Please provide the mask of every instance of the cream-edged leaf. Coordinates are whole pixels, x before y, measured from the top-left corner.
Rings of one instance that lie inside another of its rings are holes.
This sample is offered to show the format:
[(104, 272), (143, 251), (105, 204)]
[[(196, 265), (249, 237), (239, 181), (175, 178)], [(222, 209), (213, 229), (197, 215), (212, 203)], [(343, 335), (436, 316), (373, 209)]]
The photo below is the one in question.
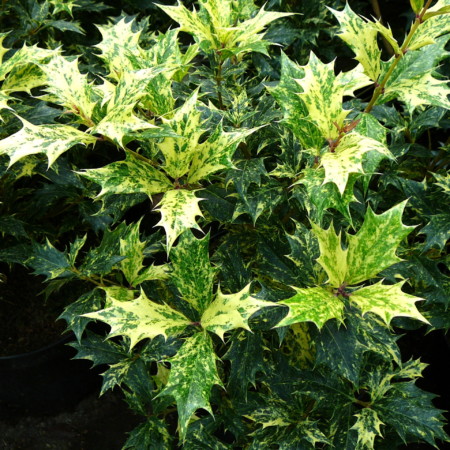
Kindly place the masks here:
[(389, 325), (390, 321), (395, 317), (408, 317), (416, 319), (426, 323), (429, 323), (418, 310), (415, 303), (424, 299), (402, 292), (401, 288), (406, 281), (403, 281), (394, 285), (383, 285), (381, 281), (376, 284), (361, 288), (350, 295), (351, 301), (355, 302), (361, 310), (363, 314), (370, 312), (377, 314)]
[(67, 125), (56, 124), (46, 125), (34, 125), (19, 116), (23, 126), (18, 132), (0, 141), (0, 155), (5, 154), (9, 156), (10, 160), (10, 166), (25, 156), (42, 153), (46, 155), (48, 159), (48, 165), (51, 166), (59, 156), (74, 146), (78, 144), (88, 145), (96, 142), (96, 138)]
[(150, 164), (129, 152), (127, 152), (125, 160), (112, 163), (97, 169), (86, 169), (77, 173), (101, 185), (102, 189), (98, 196), (100, 197), (106, 194), (125, 194), (144, 193), (150, 197), (154, 194), (164, 192), (172, 188), (172, 184), (166, 176)]
[(212, 339), (207, 332), (199, 332), (186, 339), (176, 355), (169, 360), (171, 367), (168, 382), (164, 389), (159, 393), (158, 397), (165, 396), (172, 396), (175, 400), (177, 405), (178, 419), (181, 440), (184, 440), (190, 419), (197, 409), (202, 408), (212, 414), (209, 400), (211, 393), (211, 389), (215, 384), (222, 386), (217, 370), (216, 363), (217, 357), (214, 351)]
[(388, 158), (394, 159), (386, 145), (374, 139), (360, 134), (356, 132), (353, 132), (348, 134), (344, 135), (334, 152), (329, 152), (324, 154), (321, 160), (321, 164), (325, 170), (325, 178), (323, 183), (331, 182), (335, 183), (338, 188), (341, 195), (344, 193), (350, 173), (357, 173), (364, 174), (363, 165), (363, 158), (366, 153), (371, 151), (375, 151)]
[(322, 287), (318, 287), (302, 289), (294, 287), (296, 294), (288, 299), (278, 302), (279, 305), (285, 305), (289, 307), (289, 313), (282, 321), (277, 324), (277, 327), (290, 325), (301, 322), (314, 322), (319, 329), (329, 320), (332, 319), (343, 320), (343, 316), (344, 304), (336, 295)]
[(202, 213), (198, 205), (202, 199), (197, 197), (194, 191), (190, 191), (183, 189), (174, 189), (166, 191), (158, 206), (158, 210), (161, 215), (161, 221), (156, 225), (164, 227), (166, 233), (167, 253), (169, 253), (177, 237), (182, 233), (190, 228), (201, 229), (196, 222), (197, 215), (203, 217)]
[(381, 51), (378, 46), (377, 39), (377, 30), (372, 23), (360, 17), (346, 4), (345, 8), (341, 11), (330, 9), (340, 23), (340, 33), (337, 35), (352, 49), (355, 54), (355, 59), (359, 61), (364, 68), (364, 72), (371, 80), (376, 81), (381, 71), (380, 62)]
[(216, 334), (223, 340), (224, 333), (233, 329), (242, 328), (250, 330), (248, 322), (249, 318), (257, 311), (265, 307), (272, 306), (277, 306), (277, 303), (270, 302), (257, 299), (251, 296), (250, 291), (250, 284), (239, 292), (234, 294), (223, 294), (219, 288), (215, 299), (204, 312), (201, 318), (201, 323), (203, 328)]
[(130, 348), (132, 348), (140, 341), (147, 338), (151, 339), (162, 334), (165, 338), (179, 334), (192, 322), (182, 314), (164, 304), (158, 304), (148, 299), (142, 290), (140, 296), (134, 300), (126, 301), (121, 301), (114, 298), (108, 299), (109, 307), (101, 310), (83, 315), (85, 317), (102, 321), (108, 324), (111, 328), (108, 337), (121, 336), (127, 336), (130, 340)]

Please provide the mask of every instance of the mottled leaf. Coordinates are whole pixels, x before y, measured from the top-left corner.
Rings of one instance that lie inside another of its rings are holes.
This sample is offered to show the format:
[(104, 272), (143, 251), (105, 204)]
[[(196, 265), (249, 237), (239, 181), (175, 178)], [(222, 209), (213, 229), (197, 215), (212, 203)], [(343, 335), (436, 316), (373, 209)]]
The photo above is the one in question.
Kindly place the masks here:
[(84, 317), (100, 320), (110, 325), (111, 329), (108, 338), (121, 335), (126, 336), (130, 339), (130, 348), (134, 347), (137, 343), (143, 339), (148, 338), (152, 339), (160, 334), (166, 337), (170, 335), (176, 335), (182, 332), (191, 322), (185, 316), (164, 304), (162, 305), (149, 300), (142, 290), (140, 295), (137, 299), (123, 302), (115, 299), (109, 298), (109, 307), (92, 313), (84, 314)]
[(254, 313), (262, 308), (270, 306), (276, 306), (277, 303), (259, 300), (251, 296), (250, 291), (250, 284), (236, 294), (223, 294), (219, 288), (215, 299), (208, 307), (202, 315), (201, 322), (204, 329), (215, 333), (223, 340), (225, 332), (238, 328), (243, 328), (250, 331), (248, 320)]
[(180, 435), (183, 440), (186, 435), (187, 429), (190, 419), (197, 409), (202, 408), (213, 414), (209, 402), (211, 389), (215, 384), (222, 385), (222, 384), (217, 372), (216, 361), (217, 357), (214, 352), (212, 340), (207, 332), (200, 332), (187, 339), (174, 357), (170, 359), (171, 367), (170, 375), (167, 385), (160, 393), (158, 397), (170, 395), (176, 399), (179, 420)]
[(376, 437), (381, 435), (380, 426), (384, 424), (379, 418), (376, 411), (370, 408), (364, 408), (360, 413), (356, 414), (357, 420), (351, 429), (356, 430), (358, 434), (358, 438), (355, 450), (370, 450), (374, 449), (374, 442)]
[(129, 436), (123, 447), (123, 450), (157, 450), (171, 447), (172, 443), (172, 437), (167, 429), (165, 422), (155, 417), (148, 417), (146, 421), (138, 426), (128, 434)]
[(303, 289), (295, 288), (296, 294), (291, 298), (278, 302), (278, 304), (289, 306), (289, 313), (282, 321), (277, 324), (277, 327), (285, 326), (300, 322), (310, 321), (315, 323), (320, 330), (329, 319), (334, 319), (343, 320), (343, 316), (344, 304), (338, 297), (328, 290), (321, 287)]
[(423, 250), (424, 252), (434, 247), (443, 250), (447, 242), (450, 238), (450, 214), (436, 214), (431, 216), (430, 220), (426, 226), (420, 230), (420, 234), (426, 234), (426, 239), (425, 244)]

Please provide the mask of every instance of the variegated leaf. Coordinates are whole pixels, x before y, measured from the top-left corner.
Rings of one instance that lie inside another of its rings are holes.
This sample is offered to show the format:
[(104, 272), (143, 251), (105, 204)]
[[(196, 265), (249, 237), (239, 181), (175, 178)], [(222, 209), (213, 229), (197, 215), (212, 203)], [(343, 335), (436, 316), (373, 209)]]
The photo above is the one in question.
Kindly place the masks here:
[(363, 159), (365, 154), (372, 151), (375, 151), (387, 158), (395, 159), (386, 145), (374, 139), (360, 134), (356, 132), (354, 132), (344, 135), (334, 152), (330, 152), (326, 153), (322, 156), (321, 163), (325, 170), (325, 178), (323, 183), (331, 182), (335, 183), (338, 188), (341, 195), (343, 196), (350, 174), (355, 173), (364, 174), (363, 165)]
[(191, 322), (188, 318), (165, 304), (158, 304), (148, 299), (142, 290), (140, 296), (136, 299), (128, 301), (121, 301), (114, 298), (106, 298), (110, 306), (102, 310), (82, 315), (85, 317), (102, 321), (108, 324), (111, 328), (108, 337), (121, 336), (127, 336), (130, 340), (130, 348), (132, 348), (140, 341), (147, 338), (152, 339), (162, 334), (165, 338), (180, 334)]
[(343, 320), (343, 316), (344, 304), (338, 297), (328, 290), (322, 287), (309, 288), (305, 289), (295, 288), (296, 294), (288, 299), (278, 302), (279, 305), (285, 305), (289, 307), (289, 313), (282, 321), (277, 324), (277, 327), (291, 325), (296, 323), (309, 321), (315, 323), (319, 329), (329, 320), (334, 319)]
[(349, 112), (343, 109), (342, 103), (344, 95), (353, 95), (353, 91), (359, 88), (369, 85), (372, 81), (362, 72), (362, 66), (359, 65), (350, 71), (346, 72), (342, 72), (336, 77), (334, 70), (334, 60), (328, 64), (323, 63), (311, 52), (310, 58), (308, 64), (303, 67), (305, 75), (302, 79), (296, 80), (302, 88), (303, 92), (299, 94), (306, 106), (308, 110), (310, 118), (318, 127), (324, 138), (329, 139), (335, 139), (339, 134), (338, 128), (342, 127), (345, 119)]
[[(438, 15), (445, 14), (450, 12), (450, 1), (448, 0), (438, 0), (434, 5), (433, 7), (429, 8), (428, 9), (425, 14), (423, 19), (426, 21), (427, 20), (431, 17)], [(417, 1), (419, 0), (414, 0)]]
[(154, 194), (164, 192), (172, 188), (172, 184), (166, 176), (161, 172), (144, 160), (134, 155), (130, 152), (127, 152), (125, 160), (112, 163), (104, 167), (97, 169), (88, 169), (77, 173), (101, 185), (102, 189), (98, 196), (99, 197), (109, 194), (125, 194), (144, 193), (150, 197)]
[(423, 7), (424, 4), (424, 0), (410, 0), (411, 8), (412, 6), (413, 11), (417, 14), (420, 12)]
[(376, 284), (361, 288), (350, 295), (350, 299), (357, 304), (363, 313), (372, 312), (378, 315), (389, 325), (392, 318), (400, 316), (414, 318), (423, 322), (429, 323), (416, 308), (415, 303), (423, 299), (402, 292), (401, 288), (406, 281), (393, 285), (383, 285), (381, 281)]
[[(8, 101), (12, 100), (13, 98), (11, 97), (5, 92), (1, 90), (0, 91), (0, 109), (13, 109), (9, 106), (8, 105)], [(0, 115), (0, 119), (1, 121), (1, 117)]]
[(167, 137), (161, 142), (156, 144), (157, 148), (163, 153), (165, 162), (164, 169), (171, 177), (176, 179), (181, 177), (189, 171), (190, 164), (195, 153), (198, 149), (199, 145), (198, 141), (202, 135), (206, 130), (202, 129), (201, 113), (197, 108), (198, 91), (195, 91), (182, 106), (178, 109), (170, 120), (165, 120), (165, 123), (180, 137)]
[(164, 265), (160, 266), (151, 266), (144, 269), (143, 263), (144, 259), (144, 250), (146, 246), (146, 242), (141, 242), (139, 235), (140, 222), (133, 224), (128, 227), (127, 232), (120, 240), (120, 255), (127, 257), (119, 263), (121, 269), (130, 285), (131, 286), (136, 286), (144, 281), (151, 279), (162, 279), (167, 278), (168, 267)]
[(202, 239), (196, 239), (190, 231), (186, 231), (181, 235), (178, 245), (172, 250), (171, 259), (173, 270), (171, 278), (181, 294), (182, 298), (190, 304), (201, 314), (202, 314), (211, 302), (212, 298), (213, 282), (216, 271), (212, 267), (209, 260), (209, 234)]
[(42, 153), (46, 155), (48, 159), (48, 165), (51, 166), (58, 157), (72, 147), (78, 144), (88, 145), (97, 142), (95, 138), (70, 126), (57, 124), (47, 125), (34, 125), (19, 116), (23, 126), (18, 132), (0, 141), (0, 155), (5, 154), (9, 156), (10, 160), (9, 167), (25, 156)]
[(408, 51), (415, 50), (434, 43), (438, 37), (448, 33), (450, 30), (450, 15), (448, 14), (436, 15), (429, 18), (423, 23), (418, 28), (414, 34), (408, 46)]
[(33, 64), (20, 64), (22, 65), (15, 66), (8, 75), (2, 85), (2, 89), (6, 92), (11, 92), (24, 91), (31, 95), (31, 89), (41, 86), (46, 85), (46, 77), (39, 65)]
[(207, 332), (200, 332), (186, 339), (184, 343), (176, 355), (170, 359), (171, 367), (168, 383), (158, 396), (172, 396), (175, 400), (177, 405), (180, 436), (182, 440), (185, 438), (190, 419), (197, 409), (202, 408), (212, 414), (209, 400), (212, 386), (216, 384), (221, 386), (222, 384), (217, 371), (216, 362), (217, 357), (214, 351), (213, 344), (211, 338)]
[(129, 55), (139, 58), (141, 54), (141, 50), (139, 46), (140, 31), (133, 31), (134, 20), (127, 21), (125, 17), (114, 25), (102, 26), (97, 26), (102, 36), (102, 41), (95, 46), (101, 50), (100, 57), (105, 60), (110, 71), (110, 77), (119, 80), (124, 72), (132, 71), (134, 68), (130, 60)]
[(304, 77), (304, 69), (291, 60), (283, 53), (281, 55), (281, 75), (279, 84), (274, 88), (269, 88), (269, 91), (281, 107), (284, 115), (284, 122), (300, 142), (305, 149), (320, 149), (323, 145), (324, 139), (318, 128), (309, 118), (306, 106), (298, 94), (301, 90), (300, 85), (294, 80)]
[(201, 324), (204, 329), (215, 333), (223, 340), (225, 332), (238, 328), (243, 328), (250, 331), (248, 323), (249, 318), (257, 311), (265, 307), (272, 306), (277, 306), (277, 303), (270, 302), (257, 299), (251, 296), (250, 291), (250, 284), (237, 293), (226, 295), (221, 292), (219, 287), (216, 297), (204, 312), (201, 318)]
[(328, 282), (335, 288), (343, 285), (355, 285), (374, 277), (383, 270), (400, 261), (395, 252), (401, 241), (411, 232), (414, 227), (403, 225), (401, 218), (406, 203), (403, 202), (382, 214), (377, 215), (368, 207), (362, 227), (355, 235), (347, 235), (348, 248), (342, 249), (340, 234), (336, 235), (332, 225), (327, 229), (323, 229), (312, 223), (313, 230), (319, 241), (320, 255), (318, 261), (326, 271), (329, 278)]
[(222, 123), (219, 123), (212, 135), (203, 143), (198, 145), (197, 151), (194, 155), (189, 171), (188, 178), (188, 183), (195, 183), (222, 169), (233, 167), (231, 159), (239, 144), (248, 136), (257, 130), (256, 128), (229, 132), (223, 132)]
[(136, 291), (122, 286), (103, 286), (101, 289), (105, 292), (106, 296), (105, 307), (110, 307), (116, 302), (125, 302), (132, 301), (135, 297)]
[(377, 31), (372, 22), (368, 21), (358, 16), (347, 3), (343, 11), (339, 11), (330, 9), (340, 23), (340, 33), (337, 35), (346, 42), (356, 55), (355, 59), (359, 61), (364, 68), (364, 73), (372, 80), (376, 82), (381, 71), (380, 62), (381, 51), (378, 46), (377, 39)]
[(200, 230), (200, 228), (196, 221), (196, 216), (203, 216), (198, 204), (202, 199), (197, 197), (194, 191), (190, 191), (183, 189), (174, 189), (166, 191), (158, 206), (158, 210), (161, 215), (161, 221), (156, 225), (164, 227), (166, 234), (167, 253), (169, 253), (177, 237), (186, 230), (192, 228)]
[(355, 450), (374, 450), (374, 442), (376, 437), (381, 435), (380, 426), (385, 424), (379, 419), (377, 412), (371, 408), (365, 408), (359, 413), (355, 414), (357, 421), (351, 428), (352, 430), (356, 430), (358, 434), (357, 444)]
[(58, 54), (47, 63), (38, 65), (45, 74), (47, 84), (46, 91), (51, 95), (51, 99), (56, 103), (66, 107), (69, 111), (79, 115), (82, 121), (89, 125), (92, 123), (91, 117), (95, 106), (99, 98), (95, 93), (85, 74), (81, 74), (78, 68), (78, 58), (70, 60)]
[[(377, 21), (373, 22), (373, 26), (382, 36), (389, 44), (391, 47), (395, 55), (399, 55), (401, 54), (401, 50), (399, 44), (395, 38), (394, 39), (393, 33), (390, 27), (387, 27), (382, 24), (378, 19)], [(380, 68), (380, 64), (378, 64), (379, 69)]]
[(119, 146), (124, 147), (123, 140), (125, 136), (135, 131), (153, 128), (158, 128), (153, 124), (139, 118), (133, 113), (134, 105), (116, 105), (95, 127), (91, 129), (92, 133), (104, 135), (110, 139)]

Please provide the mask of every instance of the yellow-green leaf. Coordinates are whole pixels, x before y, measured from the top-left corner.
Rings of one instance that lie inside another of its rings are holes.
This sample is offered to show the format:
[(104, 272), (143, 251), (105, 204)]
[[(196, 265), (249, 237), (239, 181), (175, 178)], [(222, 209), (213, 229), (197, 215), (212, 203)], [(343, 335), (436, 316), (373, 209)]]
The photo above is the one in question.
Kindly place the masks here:
[(282, 321), (277, 324), (277, 327), (291, 325), (296, 323), (309, 321), (315, 323), (319, 330), (329, 319), (334, 319), (343, 320), (343, 316), (344, 304), (336, 295), (322, 287), (309, 288), (305, 289), (294, 288), (297, 293), (288, 299), (278, 302), (279, 305), (285, 305), (289, 307), (289, 313)]
[(350, 295), (350, 299), (357, 304), (363, 313), (372, 312), (378, 315), (389, 325), (392, 318), (400, 316), (414, 318), (423, 322), (429, 323), (416, 308), (415, 303), (424, 299), (404, 293), (401, 289), (405, 281), (392, 285), (383, 285), (381, 281), (376, 284), (361, 288)]
[(23, 126), (18, 132), (0, 141), (0, 155), (5, 154), (9, 156), (10, 160), (9, 167), (22, 158), (29, 155), (42, 153), (46, 155), (48, 159), (48, 165), (51, 166), (58, 157), (76, 144), (88, 145), (96, 142), (95, 138), (70, 126), (57, 124), (47, 125), (34, 125), (19, 116)]
[(166, 191), (158, 207), (161, 217), (161, 221), (156, 225), (164, 227), (166, 233), (167, 253), (169, 253), (177, 237), (186, 230), (190, 228), (200, 229), (196, 222), (196, 216), (203, 216), (198, 204), (202, 199), (195, 196), (195, 191), (190, 191), (183, 189), (175, 189)]
[(411, 8), (412, 6), (413, 11), (417, 14), (420, 12), (423, 7), (424, 4), (424, 0), (410, 0)]
[(352, 132), (343, 137), (333, 153), (329, 152), (324, 154), (321, 160), (321, 164), (325, 170), (325, 178), (323, 184), (330, 182), (334, 182), (343, 196), (348, 180), (351, 173), (357, 173), (364, 174), (363, 165), (363, 158), (366, 153), (371, 151), (375, 151), (388, 158), (395, 159), (385, 144), (366, 136), (364, 136), (356, 132)]
[(446, 13), (450, 12), (450, 1), (448, 0), (438, 0), (435, 5), (427, 10), (424, 16), (423, 20), (427, 21), (429, 18), (438, 15), (446, 14)]
[(336, 77), (334, 70), (334, 60), (328, 64), (322, 63), (312, 52), (307, 66), (303, 66), (305, 77), (297, 81), (304, 91), (299, 95), (304, 102), (308, 110), (310, 118), (317, 126), (321, 132), (323, 137), (327, 139), (335, 139), (339, 133), (338, 128), (342, 127), (345, 119), (349, 112), (348, 110), (344, 110), (342, 105), (344, 96), (353, 95), (353, 91), (357, 89), (371, 84), (371, 80), (363, 73), (361, 64), (350, 71), (346, 72), (342, 72)]
[(216, 333), (223, 341), (224, 333), (230, 330), (238, 328), (243, 328), (249, 330), (248, 319), (257, 311), (264, 307), (273, 306), (277, 306), (277, 303), (270, 302), (257, 299), (251, 296), (250, 291), (250, 284), (237, 293), (226, 295), (221, 292), (219, 288), (215, 299), (204, 312), (201, 318), (201, 324), (204, 329)]
[(109, 194), (121, 194), (144, 193), (150, 197), (154, 194), (164, 192), (172, 188), (172, 184), (166, 176), (150, 164), (129, 152), (127, 152), (125, 160), (112, 163), (102, 168), (94, 169), (87, 169), (77, 173), (101, 185), (102, 189), (98, 196), (99, 197)]
[(379, 418), (377, 412), (371, 408), (363, 408), (360, 413), (355, 414), (358, 421), (350, 428), (358, 433), (358, 438), (355, 450), (374, 450), (374, 442), (376, 437), (381, 435), (380, 426), (384, 424)]
[(374, 26), (373, 23), (362, 18), (355, 13), (353, 11), (347, 3), (343, 11), (339, 11), (330, 9), (340, 23), (340, 33), (337, 35), (346, 42), (356, 55), (355, 59), (359, 61), (364, 68), (364, 72), (371, 80), (376, 81), (381, 71), (380, 62), (381, 51), (378, 46), (377, 39), (377, 30)]
[(101, 310), (83, 315), (85, 317), (102, 321), (108, 324), (111, 328), (108, 337), (121, 336), (127, 336), (130, 340), (130, 348), (132, 348), (140, 341), (147, 338), (151, 339), (162, 334), (165, 338), (179, 334), (192, 322), (182, 314), (164, 304), (158, 304), (148, 299), (142, 290), (140, 296), (136, 299), (128, 301), (121, 301), (114, 298), (107, 299), (109, 307)]

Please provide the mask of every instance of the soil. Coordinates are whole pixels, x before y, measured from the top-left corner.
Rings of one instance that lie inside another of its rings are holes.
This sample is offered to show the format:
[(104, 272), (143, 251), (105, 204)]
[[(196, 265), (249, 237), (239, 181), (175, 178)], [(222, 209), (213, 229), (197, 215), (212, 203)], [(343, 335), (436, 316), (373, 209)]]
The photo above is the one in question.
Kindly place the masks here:
[(31, 416), (19, 418), (9, 421), (0, 421), (0, 450), (120, 450), (126, 441), (128, 432), (140, 423), (141, 419), (130, 411), (123, 400), (119, 391), (109, 392), (98, 399), (98, 393), (93, 393), (83, 400), (72, 409), (53, 416)]

